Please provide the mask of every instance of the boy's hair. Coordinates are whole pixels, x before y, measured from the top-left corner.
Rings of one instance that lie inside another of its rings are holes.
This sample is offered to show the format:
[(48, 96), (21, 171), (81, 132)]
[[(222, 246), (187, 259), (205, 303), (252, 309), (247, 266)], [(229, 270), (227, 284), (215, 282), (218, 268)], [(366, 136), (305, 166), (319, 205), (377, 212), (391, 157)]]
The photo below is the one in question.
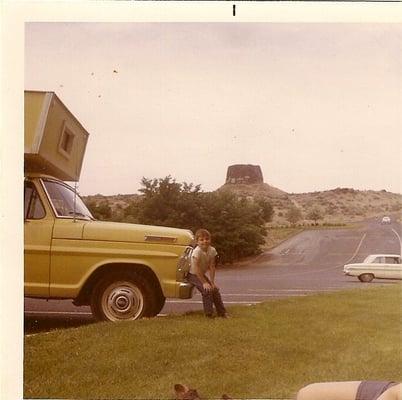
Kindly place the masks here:
[(205, 229), (198, 229), (195, 234), (195, 240), (198, 240), (199, 238), (204, 237), (211, 238), (211, 235), (209, 231)]

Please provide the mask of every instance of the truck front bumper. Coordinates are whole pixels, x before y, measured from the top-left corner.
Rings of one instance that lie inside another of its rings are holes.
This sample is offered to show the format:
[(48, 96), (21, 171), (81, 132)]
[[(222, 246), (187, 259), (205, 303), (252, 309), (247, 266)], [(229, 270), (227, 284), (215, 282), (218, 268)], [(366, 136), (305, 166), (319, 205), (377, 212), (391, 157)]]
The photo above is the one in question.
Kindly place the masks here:
[(178, 298), (183, 299), (187, 299), (192, 297), (193, 296), (193, 292), (194, 286), (191, 284), (187, 282), (180, 282), (178, 288)]

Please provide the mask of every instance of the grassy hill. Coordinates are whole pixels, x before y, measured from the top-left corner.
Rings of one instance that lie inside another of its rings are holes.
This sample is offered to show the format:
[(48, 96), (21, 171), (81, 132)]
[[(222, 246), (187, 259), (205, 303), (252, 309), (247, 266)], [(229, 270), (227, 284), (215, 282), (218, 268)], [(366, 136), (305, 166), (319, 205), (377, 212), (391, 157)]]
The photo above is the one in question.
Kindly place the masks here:
[[(286, 216), (289, 210), (294, 206), (301, 210), (302, 219), (298, 222), (303, 223), (312, 222), (310, 213), (312, 209), (317, 209), (321, 215), (319, 222), (336, 223), (344, 223), (357, 221), (369, 217), (381, 216), (391, 214), (395, 214), (402, 211), (402, 195), (385, 191), (359, 190), (348, 188), (337, 188), (332, 190), (303, 193), (287, 193), (265, 183), (260, 184), (226, 184), (219, 188), (220, 191), (224, 190), (231, 191), (248, 198), (263, 197), (269, 200), (274, 208), (275, 212), (271, 226), (288, 224)], [(113, 216), (124, 215), (124, 210), (131, 203), (139, 199), (140, 195), (132, 194), (105, 196), (99, 194), (91, 196), (85, 196), (84, 201), (99, 204), (105, 201), (111, 207)]]
[(379, 216), (396, 213), (402, 211), (402, 195), (388, 192), (384, 190), (382, 191), (371, 191), (373, 190), (362, 191), (344, 188), (338, 188), (333, 190), (319, 192), (296, 194), (291, 194), (290, 199), (296, 204), (306, 211), (310, 209), (314, 206), (318, 206), (323, 209), (326, 220), (330, 221), (341, 220), (345, 218), (349, 221), (356, 221), (366, 217)]
[(268, 199), (274, 207), (275, 213), (273, 221), (274, 224), (286, 224), (286, 214), (291, 207), (295, 207), (299, 208), (302, 214), (302, 221), (309, 222), (309, 214), (312, 209), (318, 209), (322, 216), (322, 220), (331, 223), (351, 222), (360, 220), (368, 217), (379, 216), (396, 213), (402, 211), (402, 195), (384, 191), (386, 190), (378, 191), (368, 190), (362, 191), (349, 188), (337, 188), (332, 190), (303, 193), (287, 193), (280, 191), (282, 194), (278, 195), (279, 189), (275, 188), (274, 192), (264, 184), (254, 184), (252, 185), (224, 185), (219, 190), (229, 190), (248, 197), (262, 196)]

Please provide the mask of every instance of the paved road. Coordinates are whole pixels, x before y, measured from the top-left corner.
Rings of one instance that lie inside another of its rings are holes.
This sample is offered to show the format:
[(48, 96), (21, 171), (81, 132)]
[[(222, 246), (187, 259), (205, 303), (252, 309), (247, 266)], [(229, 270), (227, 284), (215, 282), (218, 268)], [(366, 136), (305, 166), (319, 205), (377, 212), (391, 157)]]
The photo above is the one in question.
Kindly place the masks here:
[[(401, 246), (398, 236), (402, 237), (400, 224), (381, 225), (376, 219), (364, 222), (352, 229), (335, 229), (306, 231), (286, 241), (271, 251), (237, 265), (218, 269), (217, 282), (221, 289), (223, 300), (227, 306), (238, 304), (250, 305), (271, 299), (295, 296), (304, 296), (318, 292), (329, 292), (368, 285), (392, 284), (397, 281), (387, 281), (375, 280), (371, 283), (362, 284), (355, 278), (344, 276), (342, 272), (344, 263), (361, 262), (368, 254), (379, 253), (401, 253)], [(30, 333), (59, 327), (80, 325), (93, 322), (92, 316), (88, 307), (76, 307), (69, 301), (25, 299), (25, 332)], [(168, 300), (160, 315), (164, 316), (173, 313), (180, 313), (202, 309), (202, 302), (198, 293), (190, 300)]]

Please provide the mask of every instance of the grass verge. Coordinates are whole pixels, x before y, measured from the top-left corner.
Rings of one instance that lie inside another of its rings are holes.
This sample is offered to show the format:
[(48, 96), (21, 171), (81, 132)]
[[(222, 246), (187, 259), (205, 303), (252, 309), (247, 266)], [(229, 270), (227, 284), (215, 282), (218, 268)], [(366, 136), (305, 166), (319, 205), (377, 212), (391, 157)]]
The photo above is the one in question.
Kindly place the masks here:
[(280, 228), (270, 228), (265, 239), (265, 243), (262, 247), (264, 251), (271, 249), (277, 246), (281, 243), (293, 236), (303, 231), (304, 229), (300, 227), (282, 227)]
[(232, 318), (207, 320), (200, 313), (119, 323), (97, 323), (81, 327), (25, 337), (24, 380), (24, 397), (33, 398), (116, 399), (168, 399), (173, 397), (172, 385), (182, 382), (198, 389), (203, 398), (216, 398), (225, 392), (236, 398), (291, 398), (298, 388), (310, 382), (321, 381), (374, 379), (402, 381), (401, 318), (402, 285), (390, 284), (374, 288), (364, 288), (328, 294), (278, 300), (252, 306), (229, 308)]
[(269, 250), (277, 246), (281, 243), (294, 236), (306, 230), (328, 230), (351, 229), (356, 229), (360, 226), (356, 223), (352, 224), (340, 223), (338, 224), (324, 224), (312, 225), (289, 227), (280, 226), (278, 227), (272, 226), (268, 228), (268, 232), (265, 241), (264, 245), (262, 247), (263, 251)]

